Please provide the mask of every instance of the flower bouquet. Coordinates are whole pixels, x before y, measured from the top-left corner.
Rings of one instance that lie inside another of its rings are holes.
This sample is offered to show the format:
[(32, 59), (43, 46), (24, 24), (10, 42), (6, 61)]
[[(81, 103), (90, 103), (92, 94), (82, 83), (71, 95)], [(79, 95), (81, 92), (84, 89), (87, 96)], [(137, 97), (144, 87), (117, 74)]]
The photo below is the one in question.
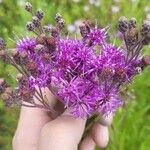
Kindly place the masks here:
[(17, 41), (16, 42), (16, 47), (12, 49), (8, 49), (4, 40), (0, 37), (0, 57), (5, 63), (10, 64), (18, 70), (17, 81), (17, 85), (15, 89), (11, 88), (2, 77), (0, 80), (0, 93), (2, 98), (7, 106), (11, 106), (17, 104), (29, 107), (34, 107), (48, 110), (51, 113), (55, 115), (56, 111), (49, 105), (47, 95), (42, 92), (46, 89), (50, 90), (57, 99), (59, 101), (63, 104), (65, 109), (69, 108), (70, 114), (74, 117), (90, 117), (95, 114), (108, 115), (115, 112), (118, 108), (124, 104), (122, 91), (132, 82), (133, 78), (143, 70), (146, 66), (150, 64), (150, 57), (143, 54), (142, 50), (144, 46), (150, 43), (150, 21), (145, 21), (139, 30), (135, 18), (128, 19), (124, 17), (121, 17), (118, 22), (118, 29), (122, 36), (122, 44), (118, 47), (109, 41), (109, 28), (111, 27), (100, 28), (97, 23), (94, 25), (88, 20), (83, 21), (83, 25), (79, 27), (81, 36), (71, 37), (65, 30), (65, 22), (60, 14), (56, 14), (55, 19), (56, 25), (43, 25), (42, 20), (44, 16), (44, 12), (40, 9), (35, 12), (33, 12), (31, 3), (27, 3), (25, 9), (32, 15), (32, 21), (28, 22), (26, 25), (27, 30), (34, 33), (33, 36), (26, 36)]

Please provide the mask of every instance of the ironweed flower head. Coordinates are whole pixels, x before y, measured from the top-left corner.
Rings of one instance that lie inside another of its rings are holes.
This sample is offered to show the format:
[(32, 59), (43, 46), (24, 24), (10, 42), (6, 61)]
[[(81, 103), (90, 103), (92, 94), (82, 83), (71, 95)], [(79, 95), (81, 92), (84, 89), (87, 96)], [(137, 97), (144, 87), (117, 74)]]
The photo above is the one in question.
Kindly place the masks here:
[(17, 42), (17, 49), (20, 51), (33, 51), (36, 45), (36, 41), (35, 38), (32, 38), (26, 37), (22, 39)]
[(93, 45), (102, 44), (105, 42), (106, 34), (105, 29), (93, 28), (95, 29), (92, 29), (88, 36), (90, 40)]

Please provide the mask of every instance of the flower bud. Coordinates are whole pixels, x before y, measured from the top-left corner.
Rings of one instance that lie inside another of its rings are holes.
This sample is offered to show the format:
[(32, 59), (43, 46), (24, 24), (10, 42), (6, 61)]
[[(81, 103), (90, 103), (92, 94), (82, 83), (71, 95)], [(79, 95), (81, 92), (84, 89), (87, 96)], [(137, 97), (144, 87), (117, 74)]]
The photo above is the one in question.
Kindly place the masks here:
[(29, 12), (32, 12), (32, 4), (28, 2), (26, 2), (25, 9), (26, 10)]
[(30, 71), (30, 72), (32, 75), (36, 75), (38, 70), (37, 71), (38, 68), (37, 63), (34, 61), (29, 61), (26, 65), (27, 70)]
[(37, 16), (33, 16), (32, 19), (32, 21), (35, 27), (39, 27), (41, 23), (40, 22), (39, 18)]
[(39, 9), (38, 9), (36, 13), (37, 18), (41, 20), (44, 16), (44, 14), (43, 10)]
[(128, 22), (127, 18), (123, 17), (120, 17), (119, 21), (118, 26), (119, 31), (123, 33), (127, 31), (128, 29)]
[(14, 61), (18, 64), (22, 63), (21, 62), (21, 59), (19, 55), (19, 52), (18, 51), (14, 49), (12, 52), (12, 54)]
[(46, 41), (50, 51), (54, 51), (56, 47), (56, 41), (54, 37), (47, 37)]
[(1, 96), (6, 106), (10, 107), (11, 105), (12, 107), (12, 103), (13, 104), (15, 99), (13, 97), (13, 92), (12, 88), (8, 87), (6, 88), (5, 89), (5, 90), (3, 94)]
[(62, 28), (64, 28), (65, 22), (63, 19), (60, 19), (58, 22), (58, 27), (61, 31)]
[(123, 79), (125, 77), (126, 71), (124, 68), (120, 67), (116, 67), (115, 70), (115, 75), (116, 79)]
[(21, 51), (23, 52), (19, 52), (20, 62), (22, 65), (26, 65), (28, 62), (29, 61), (28, 54), (26, 51)]
[(26, 87), (26, 88), (21, 89), (20, 91), (20, 95), (23, 100), (27, 102), (31, 102), (31, 100), (33, 96), (33, 95), (29, 88)]
[(33, 71), (37, 69), (37, 63), (33, 61), (29, 62), (27, 65), (27, 69), (31, 71)]
[(137, 32), (136, 28), (133, 28), (133, 27), (129, 29), (127, 33), (126, 39), (126, 43), (130, 46), (136, 44), (136, 43), (138, 40), (139, 36), (138, 35), (138, 30)]
[(112, 68), (110, 67), (103, 67), (102, 71), (102, 75), (105, 79), (111, 76), (112, 76), (113, 72)]
[(18, 74), (17, 75), (17, 80), (20, 81), (23, 77), (24, 76), (20, 73)]
[(34, 31), (35, 27), (36, 26), (32, 23), (34, 22), (27, 22), (26, 27), (28, 31)]
[(46, 33), (50, 33), (51, 29), (51, 26), (49, 25), (45, 25), (43, 28), (44, 32)]
[(85, 37), (88, 35), (89, 31), (88, 31), (86, 26), (84, 25), (83, 25), (79, 27), (80, 29), (81, 36), (84, 38)]
[(0, 37), (0, 50), (1, 50), (6, 48), (6, 44), (3, 38)]
[(150, 56), (144, 56), (142, 59), (142, 61), (144, 65), (145, 66), (146, 66), (150, 65)]
[(11, 51), (11, 55), (14, 57), (19, 55), (19, 54), (18, 50), (14, 49)]
[(146, 21), (148, 20), (144, 21), (144, 22), (141, 28), (141, 34), (143, 37), (148, 36), (149, 38), (150, 34), (150, 21)]
[(48, 45), (53, 46), (51, 45), (55, 46), (56, 45), (56, 41), (54, 37), (47, 37), (47, 41), (46, 39)]
[(129, 21), (129, 26), (130, 30), (131, 28), (135, 28), (136, 26), (136, 19), (135, 18), (131, 18)]
[(5, 90), (5, 94), (6, 93), (10, 95), (14, 94), (13, 93), (13, 91), (11, 87), (7, 87)]
[(41, 44), (42, 45), (46, 44), (46, 38), (45, 34), (40, 34), (42, 35), (39, 35), (36, 39), (37, 44)]
[(19, 83), (19, 85), (23, 86), (27, 86), (28, 82), (28, 78), (25, 76), (19, 73), (17, 76), (17, 79)]
[(1, 60), (2, 60), (7, 63), (10, 63), (10, 61), (7, 55), (5, 50), (1, 50), (0, 52), (0, 56)]
[(2, 99), (5, 101), (9, 100), (10, 96), (9, 94), (5, 93), (2, 94)]
[(57, 22), (59, 22), (62, 18), (61, 14), (57, 13), (55, 16), (56, 23)]
[(25, 51), (21, 52), (20, 51), (19, 55), (22, 59), (26, 59), (28, 55), (29, 54)]
[(57, 38), (59, 34), (56, 28), (52, 28), (51, 33), (51, 35), (55, 38)]
[(148, 45), (150, 42), (150, 21), (146, 21), (148, 20), (144, 21), (144, 22), (141, 28), (141, 32), (140, 30), (143, 40), (142, 43), (143, 41), (143, 45)]

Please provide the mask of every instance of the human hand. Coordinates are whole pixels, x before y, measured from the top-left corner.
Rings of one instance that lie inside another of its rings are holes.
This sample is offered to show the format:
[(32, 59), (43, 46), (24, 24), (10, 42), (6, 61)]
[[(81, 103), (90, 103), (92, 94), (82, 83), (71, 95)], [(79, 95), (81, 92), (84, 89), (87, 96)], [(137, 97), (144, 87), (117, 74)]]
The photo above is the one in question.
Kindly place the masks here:
[(22, 107), (21, 110), (20, 117), (15, 135), (13, 139), (13, 150), (78, 150), (76, 149), (83, 150), (94, 150), (95, 145), (99, 146), (100, 147), (106, 147), (108, 143), (109, 139), (108, 127), (105, 125), (110, 125), (112, 120), (112, 116), (108, 116), (107, 118), (103, 118), (98, 124), (98, 122), (94, 124), (91, 130), (88, 134), (82, 141), (83, 142), (80, 141), (82, 137), (85, 127), (86, 121), (86, 117), (85, 119), (79, 118), (73, 118), (73, 117), (69, 115), (69, 110), (63, 110), (63, 107), (61, 103), (56, 101), (55, 99), (49, 91), (47, 91), (48, 98), (49, 96), (50, 105), (54, 107), (55, 107), (58, 112), (58, 116), (54, 118), (45, 110), (40, 109), (38, 108), (34, 108)]

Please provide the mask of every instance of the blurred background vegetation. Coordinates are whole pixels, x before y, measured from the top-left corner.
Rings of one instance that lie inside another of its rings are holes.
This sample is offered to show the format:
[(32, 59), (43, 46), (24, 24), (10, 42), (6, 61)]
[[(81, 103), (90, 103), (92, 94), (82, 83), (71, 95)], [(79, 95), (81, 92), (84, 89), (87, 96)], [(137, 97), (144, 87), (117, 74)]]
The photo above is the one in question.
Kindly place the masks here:
[[(138, 20), (140, 25), (144, 19), (150, 19), (150, 0), (35, 0), (28, 0), (34, 5), (34, 9), (41, 8), (45, 10), (46, 16), (44, 22), (53, 24), (54, 20), (54, 17), (57, 12), (63, 14), (67, 24), (67, 28), (70, 33), (72, 33), (77, 30), (77, 27), (81, 24), (81, 20), (86, 18), (91, 20), (94, 22), (96, 18), (100, 26), (105, 27), (103, 26), (112, 25), (112, 33), (115, 34), (116, 26), (117, 21), (119, 17), (124, 15), (129, 18), (134, 17)], [(133, 83), (130, 87), (134, 90), (135, 98), (134, 100), (130, 100), (125, 109), (120, 109), (115, 115), (113, 124), (110, 128), (110, 142), (108, 146), (105, 150), (150, 150), (150, 84), (150, 68), (147, 68), (143, 73), (135, 78)], [(8, 43), (9, 47), (15, 46), (13, 41), (10, 39), (15, 39), (15, 37), (27, 34), (25, 29), (25, 25), (27, 21), (31, 19), (29, 14), (23, 8), (26, 1), (22, 0), (0, 0), (0, 35), (5, 38)], [(0, 101), (0, 150), (11, 150), (11, 143), (12, 137), (16, 127), (19, 113), (19, 108), (5, 108)], [(17, 73), (9, 66), (7, 66), (0, 61), (0, 76), (6, 78), (13, 86), (15, 83), (13, 77)], [(150, 53), (150, 47), (148, 46), (143, 50), (147, 52), (145, 53)], [(101, 150), (98, 147), (97, 150)]]

